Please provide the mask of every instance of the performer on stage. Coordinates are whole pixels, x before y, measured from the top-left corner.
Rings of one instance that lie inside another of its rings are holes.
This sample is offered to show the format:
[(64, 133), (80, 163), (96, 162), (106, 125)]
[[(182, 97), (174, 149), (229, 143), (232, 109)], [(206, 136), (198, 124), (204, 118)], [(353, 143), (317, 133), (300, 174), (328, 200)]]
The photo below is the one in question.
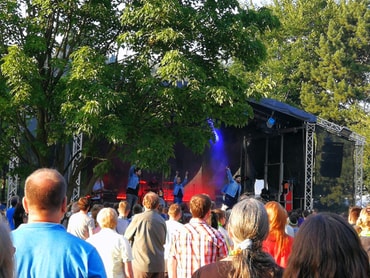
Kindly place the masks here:
[(97, 202), (101, 202), (103, 197), (104, 185), (103, 179), (100, 177), (99, 177), (94, 184), (92, 189), (92, 193), (93, 197), (92, 196), (91, 200)]
[(184, 188), (188, 181), (188, 171), (185, 172), (185, 176), (183, 181), (182, 181), (180, 176), (179, 175), (179, 171), (176, 171), (176, 174), (174, 180), (174, 186), (173, 191), (174, 199), (174, 203), (181, 204), (184, 194)]
[(225, 185), (221, 192), (224, 196), (223, 195), (223, 200), (222, 209), (226, 211), (226, 210), (231, 209), (236, 204), (241, 193), (241, 175), (236, 175), (234, 180), (229, 167), (226, 167), (226, 172), (229, 183)]
[(126, 200), (129, 204), (130, 212), (131, 213), (133, 209), (133, 206), (137, 203), (138, 199), (140, 177), (142, 172), (141, 168), (137, 167), (133, 164), (130, 168), (129, 173), (128, 183), (126, 191)]

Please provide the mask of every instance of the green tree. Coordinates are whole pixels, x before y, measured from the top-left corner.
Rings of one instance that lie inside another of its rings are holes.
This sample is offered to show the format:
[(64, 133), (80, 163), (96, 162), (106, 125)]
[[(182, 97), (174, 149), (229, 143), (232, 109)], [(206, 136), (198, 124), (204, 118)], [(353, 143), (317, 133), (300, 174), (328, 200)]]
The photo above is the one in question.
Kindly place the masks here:
[[(370, 140), (369, 133), (365, 127), (369, 122), (369, 70), (370, 62), (369, 58), (370, 48), (368, 43), (370, 38), (370, 12), (368, 8), (368, 1), (359, 0), (347, 1), (328, 1), (318, 0), (308, 1), (274, 0), (270, 7), (280, 20), (282, 28), (273, 31), (264, 36), (263, 40), (268, 47), (267, 51), (268, 57), (258, 73), (252, 73), (247, 77), (258, 82), (255, 86), (267, 83), (271, 84), (271, 89), (265, 92), (267, 96), (279, 99), (342, 126), (346, 126)], [(370, 149), (367, 144), (365, 151), (365, 158), (364, 169), (365, 183), (369, 181), (370, 167), (368, 160)]]
[(258, 11), (241, 9), (236, 1), (175, 1), (171, 0), (153, 1), (68, 0), (64, 1), (38, 0), (33, 1), (17, 0), (7, 0), (0, 3), (0, 85), (1, 157), (6, 161), (11, 155), (17, 155), (21, 161), (20, 173), (24, 175), (38, 167), (55, 167), (65, 174), (72, 161), (71, 146), (73, 135), (84, 134), (82, 159), (74, 170), (74, 175), (89, 166), (93, 160), (100, 162), (95, 168), (97, 175), (106, 172), (113, 156), (120, 156), (125, 160), (152, 169), (159, 169), (173, 156), (175, 143), (181, 142), (195, 152), (201, 152), (214, 135), (207, 121), (213, 118), (215, 125), (222, 123), (234, 126), (244, 126), (253, 113), (246, 101), (250, 95), (247, 82), (229, 70), (229, 64), (237, 59), (244, 68), (253, 69), (265, 58), (265, 47), (258, 38), (258, 34), (277, 25), (278, 21), (267, 8)]

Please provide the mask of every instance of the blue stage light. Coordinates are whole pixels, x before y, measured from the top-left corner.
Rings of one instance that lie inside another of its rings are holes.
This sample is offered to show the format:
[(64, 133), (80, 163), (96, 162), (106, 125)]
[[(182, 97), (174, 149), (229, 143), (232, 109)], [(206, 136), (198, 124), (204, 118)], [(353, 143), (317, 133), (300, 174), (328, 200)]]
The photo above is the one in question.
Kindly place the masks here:
[(275, 125), (276, 121), (273, 117), (271, 117), (267, 120), (266, 124), (268, 128), (271, 128)]

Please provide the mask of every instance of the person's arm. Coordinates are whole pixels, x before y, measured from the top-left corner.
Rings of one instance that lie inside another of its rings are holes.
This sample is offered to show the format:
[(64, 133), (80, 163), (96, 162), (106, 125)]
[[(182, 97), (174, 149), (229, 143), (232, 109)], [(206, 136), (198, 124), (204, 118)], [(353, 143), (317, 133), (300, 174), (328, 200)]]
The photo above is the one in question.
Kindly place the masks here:
[(91, 237), (94, 233), (95, 226), (95, 222), (93, 218), (91, 218), (88, 223), (88, 237)]
[(183, 184), (184, 187), (188, 182), (188, 171), (186, 171), (185, 174), (184, 179), (182, 184)]
[(177, 261), (175, 257), (170, 255), (167, 261), (168, 273), (168, 277), (171, 278), (177, 278)]
[(136, 228), (137, 226), (136, 221), (137, 223), (135, 216), (132, 221), (128, 226), (124, 234), (124, 237), (131, 243), (131, 247), (134, 240), (134, 236), (136, 232)]
[(179, 174), (179, 170), (178, 172), (177, 170), (174, 178), (174, 186), (177, 182), (177, 178)]
[(229, 183), (232, 183), (234, 181), (233, 177), (231, 173), (231, 171), (229, 167), (226, 167), (226, 172)]
[(132, 262), (133, 259), (131, 246), (130, 245), (128, 241), (125, 237), (122, 237), (123, 240), (122, 243), (121, 257), (123, 264), (123, 271), (125, 275), (125, 277), (129, 278), (133, 278), (134, 277), (133, 273)]
[(133, 165), (132, 165), (129, 170), (129, 178), (132, 177), (133, 173), (134, 175), (135, 167), (137, 166)]
[(224, 195), (225, 195), (227, 187), (228, 187), (228, 184), (227, 184), (225, 185), (224, 185), (221, 191), (221, 194)]
[(127, 261), (129, 262), (125, 262), (124, 265), (124, 269), (125, 277), (128, 278), (133, 278), (134, 276), (133, 272), (132, 263), (131, 261)]

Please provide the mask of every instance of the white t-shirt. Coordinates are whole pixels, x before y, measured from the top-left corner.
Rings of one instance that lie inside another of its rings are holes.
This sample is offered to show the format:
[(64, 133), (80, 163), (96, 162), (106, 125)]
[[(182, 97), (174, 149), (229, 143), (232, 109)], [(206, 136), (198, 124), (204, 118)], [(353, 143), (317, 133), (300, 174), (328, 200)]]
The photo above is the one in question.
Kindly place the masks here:
[(171, 220), (171, 219), (166, 221), (167, 232), (166, 235), (166, 242), (164, 246), (164, 256), (165, 260), (168, 259), (169, 254), (170, 250), (173, 240), (173, 238), (175, 234), (178, 230), (183, 228), (183, 224), (175, 220)]
[(93, 229), (95, 228), (94, 219), (88, 216), (88, 215), (81, 211), (78, 212), (73, 214), (72, 214), (69, 220), (67, 228), (67, 232), (68, 232), (80, 238), (85, 240), (90, 236), (93, 234)]
[(99, 233), (95, 234), (86, 240), (88, 242), (92, 244), (97, 250), (101, 257), (103, 261), (107, 276), (107, 278), (122, 278), (126, 277), (124, 271), (124, 264), (128, 262), (133, 260), (131, 248), (127, 239), (113, 230), (108, 228), (103, 228)]
[(124, 235), (125, 232), (127, 228), (130, 223), (129, 219), (121, 217), (118, 217), (117, 221), (117, 225), (116, 230), (118, 234)]

